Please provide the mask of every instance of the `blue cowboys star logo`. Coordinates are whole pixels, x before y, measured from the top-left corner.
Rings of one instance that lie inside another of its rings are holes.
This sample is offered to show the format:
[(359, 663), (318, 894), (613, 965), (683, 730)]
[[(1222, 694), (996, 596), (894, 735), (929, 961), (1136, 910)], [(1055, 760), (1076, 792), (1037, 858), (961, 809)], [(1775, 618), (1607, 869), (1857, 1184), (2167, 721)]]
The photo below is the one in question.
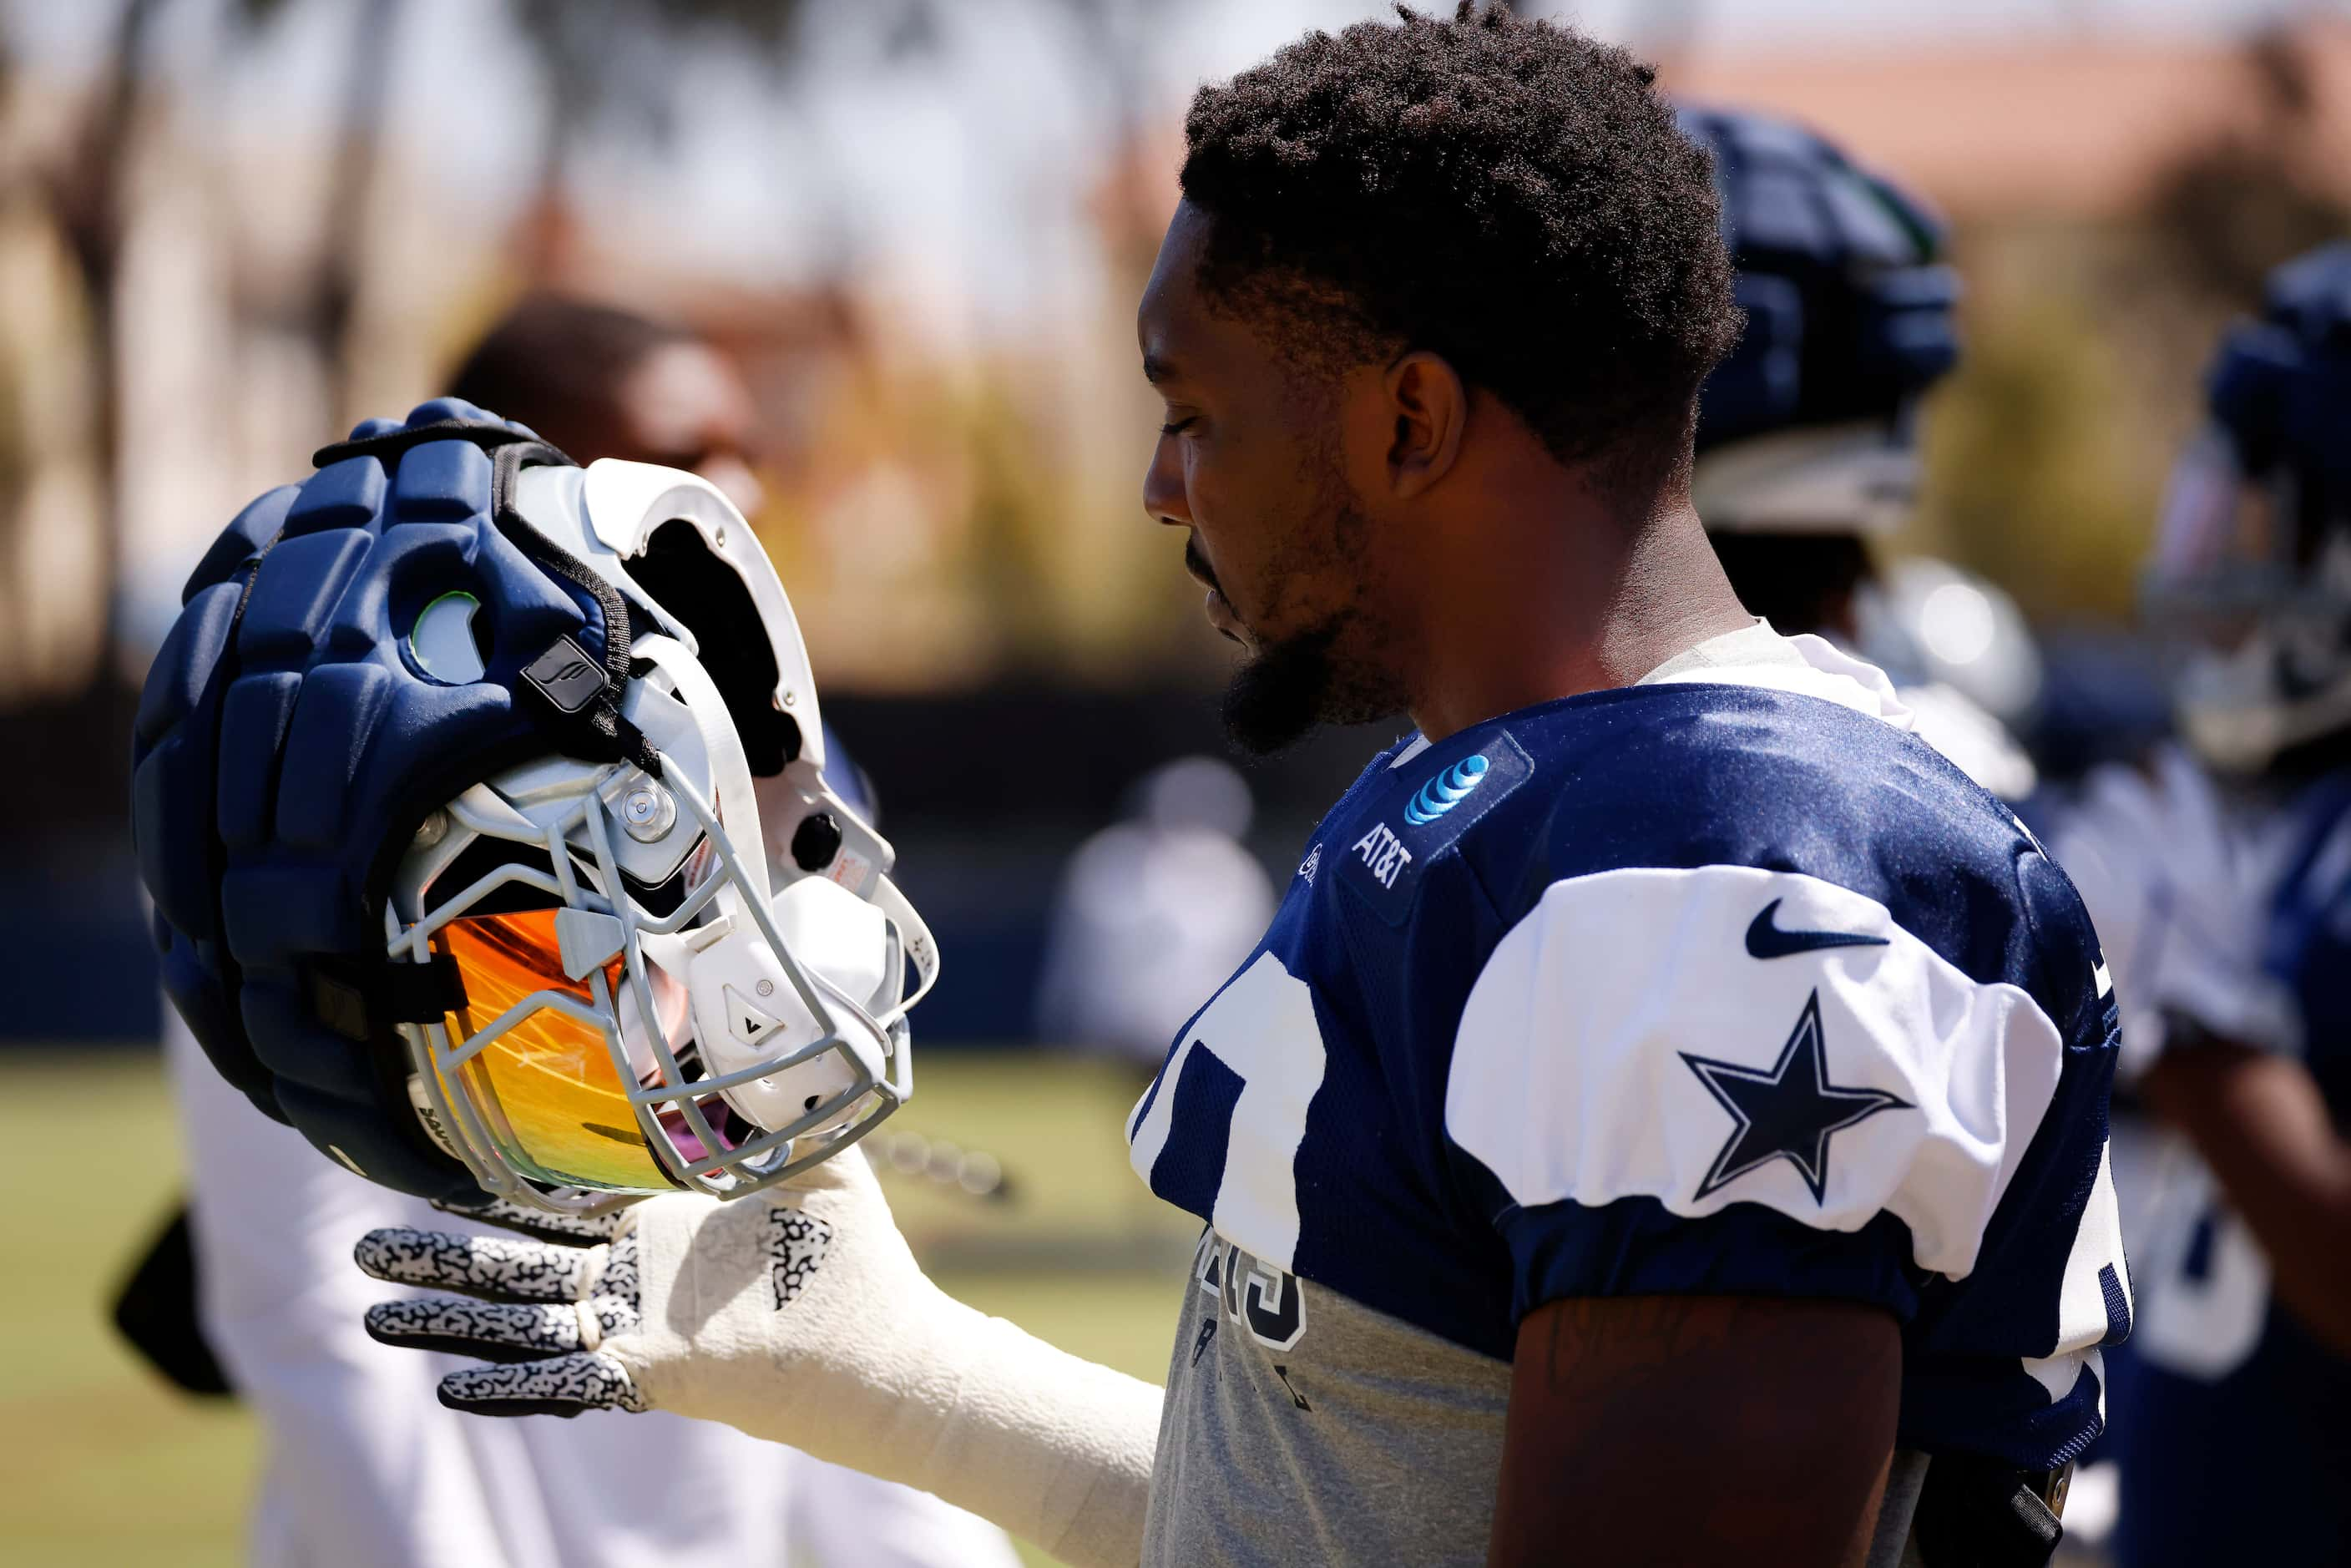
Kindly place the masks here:
[(1885, 1091), (1832, 1084), (1828, 1080), (1817, 990), (1813, 993), (1774, 1065), (1767, 1070), (1681, 1053), (1682, 1058), (1734, 1121), (1733, 1132), (1694, 1195), (1694, 1202), (1776, 1159), (1784, 1158), (1796, 1167), (1818, 1204), (1824, 1203), (1831, 1135), (1884, 1110), (1913, 1108), (1910, 1103)]

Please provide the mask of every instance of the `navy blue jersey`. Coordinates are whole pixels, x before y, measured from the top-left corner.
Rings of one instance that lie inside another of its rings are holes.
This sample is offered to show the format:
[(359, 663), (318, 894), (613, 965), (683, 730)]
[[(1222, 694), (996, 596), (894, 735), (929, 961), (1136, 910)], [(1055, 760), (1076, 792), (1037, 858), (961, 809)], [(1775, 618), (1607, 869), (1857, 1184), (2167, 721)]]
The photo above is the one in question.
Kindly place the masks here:
[[(2166, 1568), (2225, 1562), (2351, 1564), (2351, 1363), (2316, 1341), (2272, 1297), (2268, 1259), (2205, 1171), (2178, 1171), (2148, 1228), (2146, 1333), (2116, 1391), (2116, 1449), (2124, 1487), (2116, 1554), (2129, 1568)], [(2277, 880), (2268, 904), (2266, 967), (2292, 988), (2302, 1018), (2306, 1061), (2340, 1129), (2351, 1128), (2351, 773), (2315, 786), (2286, 812)]]
[(2100, 1347), (2128, 1332), (2129, 1302), (2105, 1145), (2117, 1018), (2089, 922), (2071, 885), (2007, 809), (1896, 726), (1782, 678), (1724, 685), (1702, 677), (1565, 698), (1382, 755), (1322, 822), (1260, 946), (1180, 1035), (1129, 1124), (1133, 1162), (1161, 1197), (1206, 1218), (1250, 1274), (1227, 1303), (1259, 1345), (1298, 1345), (1293, 1277), (1486, 1357), (1509, 1359), (1521, 1318), (1557, 1298), (1673, 1292), (1837, 1298), (1882, 1306), (1904, 1326), (1903, 1446), (2051, 1469), (2075, 1455), (2101, 1427)]

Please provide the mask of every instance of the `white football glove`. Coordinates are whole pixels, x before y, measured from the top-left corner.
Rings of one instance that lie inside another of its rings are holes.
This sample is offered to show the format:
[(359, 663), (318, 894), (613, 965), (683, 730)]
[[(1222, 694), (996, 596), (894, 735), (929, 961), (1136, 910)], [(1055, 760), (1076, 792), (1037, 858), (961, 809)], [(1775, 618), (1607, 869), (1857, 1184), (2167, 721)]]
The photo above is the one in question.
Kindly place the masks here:
[(2088, 776), (2082, 799), (2051, 837), (2050, 851), (2074, 883), (2095, 926), (2121, 1009), (2120, 1079), (2134, 1082), (2160, 1055), (2181, 1020), (2215, 1037), (2259, 1049), (2297, 1053), (2302, 1026), (2294, 996), (2262, 964), (2268, 889), (2251, 845), (2232, 828), (2210, 781), (2184, 750), (2166, 746), (2146, 769), (2104, 766)]
[(852, 1148), (771, 1191), (725, 1203), (689, 1193), (650, 1198), (609, 1218), (610, 1240), (483, 1238), (399, 1228), (372, 1231), (355, 1249), (360, 1266), (382, 1281), (455, 1291), (465, 1297), (380, 1302), (367, 1312), (368, 1332), (385, 1343), (469, 1354), (508, 1364), (462, 1369), (441, 1382), (443, 1403), (483, 1415), (575, 1414), (586, 1409), (661, 1410), (716, 1420), (868, 1473), (932, 1491), (1078, 1564), (1131, 1565), (1138, 1560), (1161, 1403), (1160, 1389), (1066, 1354), (947, 1297), (919, 1270), (860, 1151)]

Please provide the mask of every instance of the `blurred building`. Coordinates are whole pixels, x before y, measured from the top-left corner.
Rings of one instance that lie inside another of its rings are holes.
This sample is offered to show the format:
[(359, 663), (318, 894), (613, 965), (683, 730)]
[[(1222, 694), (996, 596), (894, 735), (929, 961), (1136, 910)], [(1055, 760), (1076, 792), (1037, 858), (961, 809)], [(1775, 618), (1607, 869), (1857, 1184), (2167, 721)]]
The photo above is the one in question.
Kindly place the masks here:
[(2054, 219), (2122, 221), (2141, 216), (2178, 162), (2227, 139), (2263, 135), (2280, 68), (2296, 73), (2295, 94), (2305, 95), (2312, 149), (2333, 148), (2337, 157), (2312, 157), (2308, 176), (2351, 201), (2351, 161), (2338, 156), (2351, 142), (2351, 19), (2314, 11), (2307, 21), (2252, 42), (2132, 37), (2086, 31), (2070, 36), (2036, 33), (2007, 44), (1971, 41), (1896, 52), (1864, 39), (1845, 49), (1720, 57), (1698, 46), (1665, 60), (1661, 78), (1671, 91), (1700, 99), (1776, 110), (1804, 121), (1902, 176), (1960, 224)]

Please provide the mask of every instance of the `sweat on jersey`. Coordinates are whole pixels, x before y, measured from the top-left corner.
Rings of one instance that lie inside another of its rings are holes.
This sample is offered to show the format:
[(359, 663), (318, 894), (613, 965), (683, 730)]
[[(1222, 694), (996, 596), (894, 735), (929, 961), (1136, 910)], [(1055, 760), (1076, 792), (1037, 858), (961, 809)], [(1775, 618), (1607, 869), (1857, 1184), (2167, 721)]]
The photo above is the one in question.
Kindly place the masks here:
[(1181, 1033), (1129, 1123), (1132, 1164), (1158, 1195), (1206, 1219), (1172, 1357), (1144, 1557), (1146, 1564), (1484, 1563), (1518, 1322), (1560, 1298), (1683, 1292), (1831, 1298), (1881, 1306), (1903, 1325), (1900, 1444), (1909, 1457), (1960, 1451), (2039, 1470), (2070, 1459), (2101, 1427), (2101, 1346), (2126, 1333), (2131, 1312), (2105, 1146), (2116, 1013), (2089, 922), (2070, 884), (2011, 814), (1916, 738), (1882, 674), (1812, 638), (1781, 639), (1761, 625), (1698, 646), (1635, 685), (1550, 702), (1380, 756), (1320, 825), (1260, 946)]

